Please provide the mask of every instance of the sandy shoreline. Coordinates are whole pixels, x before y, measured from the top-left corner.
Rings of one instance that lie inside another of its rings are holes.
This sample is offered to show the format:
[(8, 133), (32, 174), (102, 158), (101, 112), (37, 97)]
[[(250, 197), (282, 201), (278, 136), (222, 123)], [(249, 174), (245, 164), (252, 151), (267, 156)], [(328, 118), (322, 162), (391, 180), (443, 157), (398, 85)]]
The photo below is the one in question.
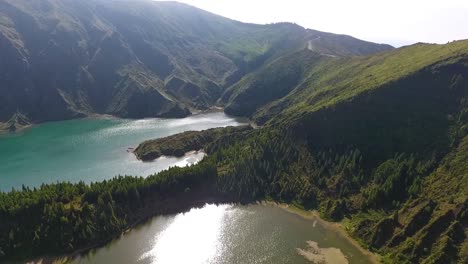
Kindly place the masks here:
[(300, 248), (296, 248), (297, 253), (313, 263), (338, 264), (349, 264), (348, 260), (344, 253), (340, 249), (331, 247), (332, 248), (320, 248), (317, 242), (313, 241), (307, 241), (307, 247), (304, 249)]
[(354, 246), (362, 253), (373, 263), (377, 264), (381, 263), (379, 255), (376, 254), (364, 248), (353, 238), (350, 235), (345, 229), (339, 222), (330, 222), (325, 220), (320, 217), (318, 212), (314, 210), (315, 211), (306, 211), (291, 205), (273, 202), (274, 201), (262, 201), (257, 204), (273, 206), (280, 208), (289, 212), (300, 216), (304, 218), (309, 220), (313, 220), (312, 224), (314, 227), (317, 221), (322, 225), (334, 231), (335, 231), (341, 235)]

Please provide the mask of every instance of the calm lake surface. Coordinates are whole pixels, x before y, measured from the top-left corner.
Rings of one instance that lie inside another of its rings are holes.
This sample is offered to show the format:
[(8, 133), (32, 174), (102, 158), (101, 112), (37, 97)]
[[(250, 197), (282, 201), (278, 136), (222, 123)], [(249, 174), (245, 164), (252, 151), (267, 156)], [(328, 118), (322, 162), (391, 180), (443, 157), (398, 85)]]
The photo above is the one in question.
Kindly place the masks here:
[[(74, 264), (97, 263), (183, 264), (214, 263), (240, 263), (244, 264), (257, 263), (314, 263), (299, 253), (314, 254), (313, 250), (307, 249), (308, 243), (317, 242), (323, 254), (329, 254), (332, 260), (327, 263), (370, 263), (368, 257), (364, 255), (351, 243), (339, 233), (313, 220), (307, 219), (274, 206), (262, 205), (239, 206), (235, 205), (206, 205), (202, 208), (194, 208), (188, 212), (175, 215), (159, 216), (125, 234), (105, 247), (95, 250), (74, 260)], [(319, 255), (317, 261), (321, 261)]]
[(142, 162), (136, 159), (132, 153), (127, 152), (128, 148), (135, 147), (144, 140), (158, 138), (190, 130), (201, 130), (217, 127), (234, 126), (242, 124), (239, 120), (230, 117), (221, 112), (196, 115), (181, 119), (154, 119), (132, 120), (112, 118), (84, 119), (46, 123), (35, 126), (20, 133), (14, 134), (0, 135), (0, 191), (9, 191), (12, 187), (20, 189), (23, 184), (30, 187), (39, 186), (43, 183), (51, 183), (59, 181), (66, 181), (77, 182), (81, 180), (86, 182), (99, 181), (121, 175), (147, 176), (171, 166), (181, 166), (198, 161), (203, 157), (202, 153), (188, 155), (181, 158), (173, 158), (163, 157), (153, 162)]

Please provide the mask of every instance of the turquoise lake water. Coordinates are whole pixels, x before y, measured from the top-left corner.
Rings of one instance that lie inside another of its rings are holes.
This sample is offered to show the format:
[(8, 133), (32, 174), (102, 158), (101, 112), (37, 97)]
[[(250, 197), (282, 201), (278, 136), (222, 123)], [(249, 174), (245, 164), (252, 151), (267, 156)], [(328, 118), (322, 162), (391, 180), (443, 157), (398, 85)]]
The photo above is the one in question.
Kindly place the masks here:
[(59, 181), (77, 182), (82, 180), (88, 183), (94, 181), (100, 181), (119, 175), (147, 176), (171, 166), (182, 166), (199, 160), (204, 154), (191, 154), (181, 158), (163, 157), (153, 162), (142, 162), (136, 159), (132, 153), (127, 152), (128, 148), (135, 147), (144, 140), (158, 138), (190, 130), (200, 130), (217, 127), (233, 126), (243, 124), (238, 120), (220, 112), (195, 115), (181, 119), (152, 119), (134, 120), (111, 118), (85, 119), (45, 123), (38, 125), (16, 134), (0, 135), (0, 190), (9, 191), (12, 187), (20, 189), (23, 184), (30, 187), (39, 186), (43, 183), (51, 183)]

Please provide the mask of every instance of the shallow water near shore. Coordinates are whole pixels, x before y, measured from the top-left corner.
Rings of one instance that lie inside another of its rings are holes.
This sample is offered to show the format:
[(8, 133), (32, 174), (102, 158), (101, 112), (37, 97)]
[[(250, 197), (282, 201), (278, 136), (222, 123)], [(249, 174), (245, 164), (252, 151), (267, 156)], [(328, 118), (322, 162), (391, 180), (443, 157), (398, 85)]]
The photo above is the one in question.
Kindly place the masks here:
[(180, 158), (168, 157), (162, 157), (153, 162), (141, 162), (127, 149), (136, 147), (140, 143), (145, 140), (163, 137), (189, 130), (202, 130), (217, 127), (234, 126), (244, 124), (237, 119), (228, 116), (221, 112), (194, 115), (183, 119), (149, 119), (135, 120), (112, 118), (92, 118), (45, 123), (37, 125), (15, 134), (0, 135), (0, 191), (8, 191), (12, 188), (21, 188), (23, 184), (32, 187), (38, 187), (43, 183), (53, 183), (59, 181), (77, 182), (82, 180), (87, 183), (109, 179), (117, 175), (147, 176), (172, 166), (184, 166), (198, 161), (203, 157), (203, 153), (192, 153)]
[(370, 259), (342, 234), (319, 221), (305, 218), (275, 206), (258, 204), (245, 206), (231, 205), (227, 204), (217, 205), (208, 204), (201, 208), (195, 208), (185, 213), (157, 217), (123, 235), (104, 247), (92, 251), (73, 260), (74, 264), (99, 263), (135, 263), (146, 264), (211, 263), (215, 264), (228, 263), (304, 263), (363, 264), (372, 263)]

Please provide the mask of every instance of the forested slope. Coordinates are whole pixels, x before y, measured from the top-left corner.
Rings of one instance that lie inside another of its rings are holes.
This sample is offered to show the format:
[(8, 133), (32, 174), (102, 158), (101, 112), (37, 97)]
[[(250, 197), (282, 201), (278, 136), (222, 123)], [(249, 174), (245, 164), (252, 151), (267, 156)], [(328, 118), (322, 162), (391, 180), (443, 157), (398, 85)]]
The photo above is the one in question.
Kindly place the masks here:
[[(373, 56), (344, 59), (327, 59), (310, 67), (310, 73), (291, 93), (257, 112), (254, 118), (267, 122), (262, 128), (251, 132), (241, 140), (220, 140), (206, 148), (209, 154), (217, 158), (218, 168), (218, 188), (237, 197), (242, 201), (270, 198), (279, 201), (298, 204), (307, 208), (318, 208), (324, 217), (335, 220), (344, 220), (351, 233), (369, 247), (382, 253), (386, 262), (393, 263), (439, 263), (443, 261), (457, 263), (466, 261), (468, 181), (466, 142), (468, 129), (468, 41), (461, 41), (445, 45), (420, 44)], [(265, 93), (269, 86), (253, 86), (247, 89), (258, 89)]]

